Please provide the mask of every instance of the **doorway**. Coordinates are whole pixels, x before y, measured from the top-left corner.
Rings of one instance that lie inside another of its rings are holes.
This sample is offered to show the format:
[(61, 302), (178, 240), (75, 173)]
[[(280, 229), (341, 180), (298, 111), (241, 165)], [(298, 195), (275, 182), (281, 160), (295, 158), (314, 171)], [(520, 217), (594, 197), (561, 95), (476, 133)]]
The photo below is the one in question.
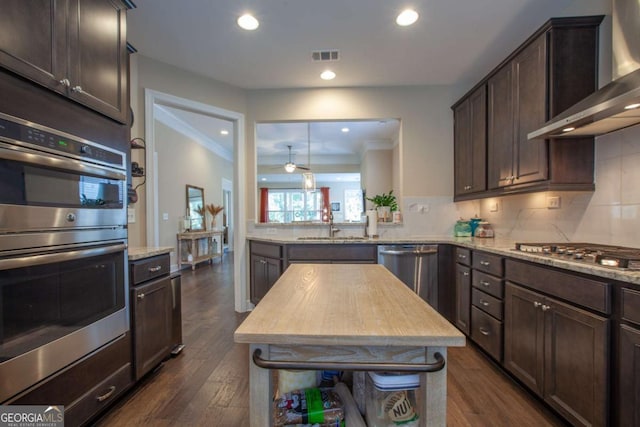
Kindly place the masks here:
[(147, 146), (146, 154), (147, 158), (147, 178), (149, 185), (146, 201), (147, 220), (146, 225), (146, 246), (159, 247), (160, 225), (160, 216), (158, 200), (159, 196), (159, 179), (157, 171), (158, 162), (156, 148), (156, 115), (162, 106), (185, 110), (191, 112), (229, 121), (233, 124), (233, 181), (231, 181), (228, 222), (234, 226), (230, 241), (234, 263), (234, 278), (235, 310), (239, 312), (247, 311), (246, 269), (244, 253), (246, 236), (245, 216), (245, 200), (241, 197), (232, 198), (233, 194), (240, 194), (239, 189), (245, 188), (246, 175), (245, 146), (244, 136), (245, 122), (244, 114), (187, 99), (174, 96), (149, 89), (145, 89), (145, 131)]

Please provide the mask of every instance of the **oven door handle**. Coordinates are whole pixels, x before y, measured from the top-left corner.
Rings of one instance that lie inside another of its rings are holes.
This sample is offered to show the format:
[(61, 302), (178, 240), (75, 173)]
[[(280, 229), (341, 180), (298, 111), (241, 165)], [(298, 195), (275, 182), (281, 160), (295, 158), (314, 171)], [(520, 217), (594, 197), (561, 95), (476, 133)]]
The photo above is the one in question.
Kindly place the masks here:
[(32, 150), (22, 148), (19, 150), (9, 144), (0, 143), (0, 147), (5, 149), (0, 150), (0, 158), (3, 159), (17, 161), (23, 163), (34, 164), (40, 166), (73, 171), (86, 174), (123, 181), (127, 179), (125, 173), (113, 171), (109, 169), (95, 165), (89, 165), (83, 162), (63, 158), (52, 154), (44, 155)]
[(74, 250), (60, 253), (42, 254), (31, 255), (27, 256), (0, 260), (0, 271), (25, 267), (76, 260), (124, 251), (128, 245), (122, 244), (112, 245), (87, 249)]

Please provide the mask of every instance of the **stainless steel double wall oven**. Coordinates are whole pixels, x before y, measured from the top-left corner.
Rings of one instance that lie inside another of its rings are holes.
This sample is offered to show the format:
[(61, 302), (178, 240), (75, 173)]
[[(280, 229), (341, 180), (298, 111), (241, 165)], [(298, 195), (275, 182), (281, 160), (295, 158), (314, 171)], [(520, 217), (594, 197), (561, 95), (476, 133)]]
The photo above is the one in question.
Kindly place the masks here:
[(128, 331), (126, 196), (126, 153), (71, 135), (8, 115), (0, 113), (0, 403), (4, 402)]

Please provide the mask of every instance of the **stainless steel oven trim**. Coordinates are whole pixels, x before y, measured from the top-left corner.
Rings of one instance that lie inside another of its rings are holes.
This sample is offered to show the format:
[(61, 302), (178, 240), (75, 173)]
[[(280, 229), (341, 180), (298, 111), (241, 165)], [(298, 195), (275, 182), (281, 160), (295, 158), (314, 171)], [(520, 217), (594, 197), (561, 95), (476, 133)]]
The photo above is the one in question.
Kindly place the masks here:
[(123, 207), (118, 209), (98, 209), (28, 206), (18, 205), (0, 204), (0, 234), (7, 233), (42, 231), (85, 229), (111, 227), (124, 227), (127, 221), (126, 210), (126, 204), (123, 203)]
[[(122, 156), (122, 163), (116, 166), (121, 169), (126, 169), (126, 165), (127, 157), (125, 152), (85, 139), (75, 135), (71, 134), (32, 122), (21, 119), (17, 117), (1, 113), (0, 114), (0, 118), (44, 131), (56, 134), (60, 136), (72, 139), (82, 143), (102, 149)], [(29, 147), (34, 148), (40, 151), (46, 151), (54, 154), (59, 152), (52, 150), (48, 150), (44, 147), (30, 144), (25, 142), (3, 137), (0, 140), (9, 141), (14, 144), (24, 147)], [(86, 160), (79, 156), (67, 153), (68, 156), (75, 158), (81, 161), (85, 162)], [(99, 163), (108, 166), (113, 166), (115, 165), (105, 162), (101, 162), (98, 160), (92, 160), (93, 163)]]
[(59, 262), (63, 262), (103, 255), (123, 251), (127, 248), (126, 244), (119, 244), (115, 245), (103, 246), (95, 248), (50, 253), (46, 254), (32, 255), (21, 257), (4, 259), (0, 259), (0, 271), (4, 270), (20, 268), (30, 266), (34, 266)]
[(19, 256), (25, 254), (50, 252), (54, 250), (65, 249), (74, 249), (93, 245), (104, 244), (122, 243), (127, 241), (127, 230), (123, 227), (115, 227), (111, 228), (80, 229), (50, 232), (18, 233), (0, 234), (0, 256)]
[(126, 174), (118, 169), (92, 164), (82, 161), (68, 158), (54, 154), (44, 154), (40, 151), (24, 147), (20, 147), (10, 144), (4, 142), (0, 142), (0, 159), (11, 160), (35, 165), (63, 170), (72, 171), (89, 175), (107, 178), (122, 181), (126, 180)]
[(0, 362), (0, 404), (7, 404), (28, 390), (44, 379), (86, 356), (129, 331), (128, 255), (126, 238), (116, 245), (122, 253), (124, 270), (123, 275), (123, 285), (124, 307), (105, 317), (52, 342), (4, 362)]
[(72, 363), (82, 358), (111, 341), (126, 333), (129, 328), (127, 318), (127, 312), (124, 308), (100, 320), (95, 322), (64, 337), (0, 364), (0, 404), (18, 394)]

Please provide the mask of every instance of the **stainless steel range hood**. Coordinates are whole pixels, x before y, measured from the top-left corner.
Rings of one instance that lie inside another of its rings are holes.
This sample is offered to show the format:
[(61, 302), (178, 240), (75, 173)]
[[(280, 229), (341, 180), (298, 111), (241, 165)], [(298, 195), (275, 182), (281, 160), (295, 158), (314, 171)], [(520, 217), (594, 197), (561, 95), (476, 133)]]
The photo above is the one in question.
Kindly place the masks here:
[(539, 129), (528, 134), (528, 140), (543, 138), (597, 136), (640, 123), (640, 36), (640, 0), (613, 0), (612, 14), (613, 70), (614, 80), (589, 96), (547, 122)]

